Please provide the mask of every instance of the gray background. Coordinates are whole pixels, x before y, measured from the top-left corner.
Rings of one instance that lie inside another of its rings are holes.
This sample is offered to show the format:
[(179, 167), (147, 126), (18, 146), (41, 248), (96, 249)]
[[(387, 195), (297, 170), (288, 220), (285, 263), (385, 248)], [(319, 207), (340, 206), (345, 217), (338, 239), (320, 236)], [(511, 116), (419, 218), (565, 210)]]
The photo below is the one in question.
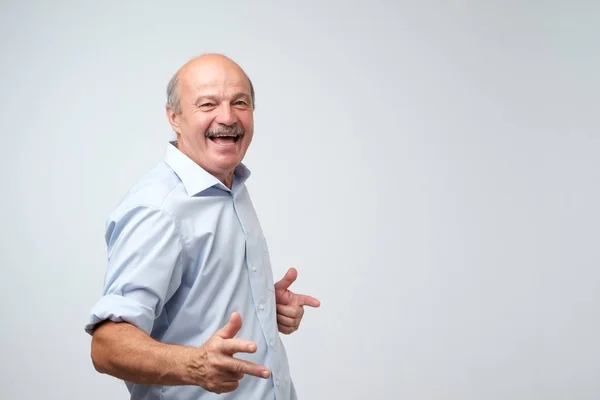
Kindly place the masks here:
[(2, 106), (0, 110), (0, 130), (4, 147), (0, 160), (2, 237), (0, 293), (2, 306), (0, 399), (126, 399), (124, 384), (94, 371), (89, 356), (89, 337), (82, 331), (90, 309), (101, 293), (105, 258), (103, 220), (137, 178), (162, 158), (166, 141), (174, 137), (163, 112), (165, 86), (172, 73), (187, 59), (204, 52), (222, 52), (239, 62), (254, 81), (257, 90), (256, 135), (245, 161), (254, 173), (248, 184), (269, 242), (276, 280), (292, 265), (299, 269), (299, 279), (291, 288), (321, 299), (321, 309), (308, 309), (301, 330), (285, 339), (300, 399), (600, 399), (600, 314), (599, 177), (600, 4), (594, 1), (312, 2), (81, 2), (40, 2), (1, 1), (0, 33)]

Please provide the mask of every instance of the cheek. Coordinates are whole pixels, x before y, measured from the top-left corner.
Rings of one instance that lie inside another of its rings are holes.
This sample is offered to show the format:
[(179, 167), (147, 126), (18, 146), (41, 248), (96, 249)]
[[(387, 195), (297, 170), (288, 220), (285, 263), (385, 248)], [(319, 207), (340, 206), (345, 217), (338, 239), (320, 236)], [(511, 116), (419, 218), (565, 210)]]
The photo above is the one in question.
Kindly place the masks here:
[(199, 114), (194, 116), (194, 117), (190, 122), (190, 126), (195, 134), (203, 134), (207, 131), (211, 124), (212, 120), (209, 116), (203, 114)]
[(240, 116), (239, 115), (238, 120), (239, 122), (248, 135), (253, 133), (253, 118), (252, 114), (244, 114)]

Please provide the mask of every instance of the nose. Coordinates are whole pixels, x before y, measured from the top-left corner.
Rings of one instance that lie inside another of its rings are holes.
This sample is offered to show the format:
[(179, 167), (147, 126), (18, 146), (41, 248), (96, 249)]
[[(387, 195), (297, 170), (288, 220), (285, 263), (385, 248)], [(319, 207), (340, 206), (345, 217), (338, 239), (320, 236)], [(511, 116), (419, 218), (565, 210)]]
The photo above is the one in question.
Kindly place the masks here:
[(229, 104), (223, 104), (219, 108), (217, 116), (214, 121), (222, 125), (231, 126), (237, 123), (237, 118), (232, 108)]

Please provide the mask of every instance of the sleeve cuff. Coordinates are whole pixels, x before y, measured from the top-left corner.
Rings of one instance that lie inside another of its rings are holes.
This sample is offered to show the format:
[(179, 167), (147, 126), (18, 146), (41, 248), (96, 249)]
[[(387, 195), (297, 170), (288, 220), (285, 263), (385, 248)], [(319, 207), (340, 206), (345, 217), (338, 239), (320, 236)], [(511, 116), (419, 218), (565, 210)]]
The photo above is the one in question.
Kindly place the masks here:
[(154, 318), (154, 313), (152, 309), (130, 298), (114, 294), (110, 294), (101, 298), (98, 302), (92, 309), (90, 318), (85, 327), (85, 331), (89, 334), (92, 335), (97, 325), (105, 320), (109, 320), (115, 322), (127, 322), (135, 326), (139, 329), (150, 335), (152, 329)]

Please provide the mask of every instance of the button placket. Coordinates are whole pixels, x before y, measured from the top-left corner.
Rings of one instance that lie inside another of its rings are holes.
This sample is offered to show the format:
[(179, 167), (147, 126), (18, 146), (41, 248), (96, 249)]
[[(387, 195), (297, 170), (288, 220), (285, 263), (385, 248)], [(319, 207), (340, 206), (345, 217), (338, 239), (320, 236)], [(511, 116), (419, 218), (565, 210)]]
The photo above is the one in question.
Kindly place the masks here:
[(272, 364), (272, 381), (279, 392), (286, 379), (278, 374), (285, 373), (285, 366), (281, 364), (277, 340), (278, 334), (274, 288), (274, 284), (267, 244), (260, 227), (254, 216), (253, 210), (247, 208), (243, 201), (238, 209), (240, 218), (243, 222), (246, 238), (246, 255), (247, 269), (255, 302), (256, 312), (263, 332), (265, 343), (268, 347), (269, 358)]

